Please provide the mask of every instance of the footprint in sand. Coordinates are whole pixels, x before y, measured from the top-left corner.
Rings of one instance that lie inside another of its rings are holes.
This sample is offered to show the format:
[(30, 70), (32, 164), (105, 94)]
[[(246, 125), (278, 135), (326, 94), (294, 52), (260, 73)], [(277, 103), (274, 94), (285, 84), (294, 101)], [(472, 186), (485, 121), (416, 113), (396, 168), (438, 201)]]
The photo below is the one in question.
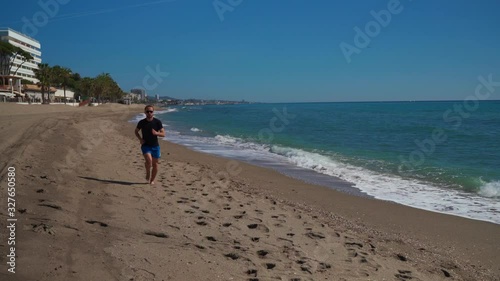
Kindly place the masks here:
[(144, 232), (144, 234), (157, 237), (160, 238), (168, 238), (168, 235), (164, 233), (160, 232), (151, 231), (148, 231)]
[(239, 259), (240, 256), (236, 253), (228, 253), (230, 254), (225, 254), (224, 256), (233, 259), (231, 260), (235, 260)]
[(268, 227), (262, 224), (250, 224), (246, 226), (250, 229), (254, 229), (267, 233), (270, 231)]
[(401, 254), (397, 254), (396, 257), (401, 261), (402, 261), (406, 262), (407, 260), (407, 258), (403, 255)]
[(204, 246), (200, 245), (195, 245), (196, 248), (197, 246), (197, 248), (202, 250), (206, 249)]
[(329, 264), (321, 262), (321, 264), (320, 262), (317, 270), (319, 272), (324, 272), (331, 268), (332, 266)]
[(54, 226), (43, 223), (39, 223), (41, 224), (31, 224), (32, 228), (33, 231), (39, 233), (47, 233), (51, 235), (55, 235), (55, 231), (51, 228)]
[(62, 207), (58, 205), (51, 203), (42, 203), (38, 205), (40, 206), (47, 207), (59, 210), (62, 210)]
[(276, 267), (276, 264), (272, 263), (265, 263), (266, 268), (268, 269), (272, 269)]
[(394, 275), (397, 279), (398, 280), (408, 280), (413, 279), (413, 276), (411, 274), (412, 272), (408, 270), (398, 270), (398, 273)]
[(315, 232), (309, 231), (311, 232), (306, 233), (306, 236), (312, 239), (324, 239), (325, 237), (325, 235), (323, 233), (319, 232)]
[(257, 253), (260, 258), (265, 258), (269, 253), (269, 251), (265, 250), (258, 250)]
[(257, 270), (255, 269), (251, 269), (247, 270), (246, 274), (247, 272), (247, 276), (248, 275), (255, 277), (257, 276)]
[[(373, 260), (369, 259), (370, 255), (366, 252), (361, 250), (363, 249), (363, 243), (352, 242), (348, 242), (344, 243), (344, 245), (347, 250), (348, 256), (348, 257), (346, 261), (351, 263), (355, 260), (356, 260), (361, 264), (370, 268), (371, 268), (376, 271), (380, 268), (379, 264), (373, 262)], [(369, 274), (366, 270), (362, 270), (358, 273), (369, 275)]]
[(102, 227), (108, 227), (108, 223), (107, 225), (106, 223), (94, 220), (86, 220), (85, 222), (89, 223), (90, 224), (98, 224)]

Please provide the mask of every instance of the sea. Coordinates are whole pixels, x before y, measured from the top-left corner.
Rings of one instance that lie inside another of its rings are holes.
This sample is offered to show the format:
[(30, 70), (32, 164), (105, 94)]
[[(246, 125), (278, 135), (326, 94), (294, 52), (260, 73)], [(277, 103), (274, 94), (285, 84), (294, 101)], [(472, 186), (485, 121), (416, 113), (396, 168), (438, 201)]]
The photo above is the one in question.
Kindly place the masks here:
[[(175, 106), (157, 109), (155, 116), (161, 120), (166, 129), (166, 140), (186, 146), (193, 150), (217, 155), (273, 169), (302, 181), (321, 185), (355, 195), (390, 201), (417, 208), (500, 224), (500, 101), (469, 101), (383, 102), (291, 103), (263, 103), (247, 104)], [(141, 114), (133, 122), (145, 117)]]

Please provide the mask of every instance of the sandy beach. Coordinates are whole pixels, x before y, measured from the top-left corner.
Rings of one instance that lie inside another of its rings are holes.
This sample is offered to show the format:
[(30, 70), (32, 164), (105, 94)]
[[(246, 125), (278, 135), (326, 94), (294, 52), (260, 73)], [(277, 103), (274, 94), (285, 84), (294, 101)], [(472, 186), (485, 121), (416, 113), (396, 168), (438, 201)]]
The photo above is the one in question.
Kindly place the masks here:
[[(139, 144), (133, 132), (136, 125), (127, 121), (143, 110), (143, 105), (107, 105), (77, 108), (61, 105), (21, 105), (0, 103), (0, 153), (1, 213), (0, 222), (0, 280), (285, 280), (289, 281), (324, 280), (500, 280), (500, 225), (416, 209), (393, 203), (348, 195), (324, 187), (307, 184), (270, 170), (240, 162), (192, 151), (183, 146), (161, 141), (162, 155), (156, 186), (147, 185)], [(9, 226), (8, 197), (15, 199), (15, 274), (8, 271), (11, 251)], [(15, 196), (11, 197), (7, 192), (9, 166), (15, 169)]]

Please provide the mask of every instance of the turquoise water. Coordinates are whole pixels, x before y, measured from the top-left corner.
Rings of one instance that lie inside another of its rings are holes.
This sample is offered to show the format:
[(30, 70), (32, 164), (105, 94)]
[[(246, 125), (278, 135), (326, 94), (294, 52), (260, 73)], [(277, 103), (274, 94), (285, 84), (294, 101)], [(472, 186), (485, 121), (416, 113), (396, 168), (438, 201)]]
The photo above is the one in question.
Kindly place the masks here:
[[(354, 188), (370, 196), (426, 209), (500, 223), (500, 101), (484, 101), (477, 103), (451, 102), (377, 102), (355, 103), (303, 103), (279, 104), (217, 105), (173, 107), (157, 115), (167, 127), (167, 139), (190, 146), (194, 149), (249, 161), (261, 159), (311, 171), (327, 176), (339, 178), (351, 183)], [(288, 172), (293, 175), (293, 168)]]

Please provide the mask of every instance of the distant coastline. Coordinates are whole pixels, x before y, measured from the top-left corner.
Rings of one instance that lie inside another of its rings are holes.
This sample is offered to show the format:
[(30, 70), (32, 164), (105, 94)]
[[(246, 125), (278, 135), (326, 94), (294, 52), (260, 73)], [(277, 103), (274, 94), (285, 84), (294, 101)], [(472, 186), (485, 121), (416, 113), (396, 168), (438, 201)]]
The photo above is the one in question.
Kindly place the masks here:
[[(168, 97), (173, 100), (174, 100), (178, 103), (168, 105), (218, 105), (225, 104), (223, 105), (233, 104), (308, 104), (331, 103), (417, 103), (438, 102), (442, 103), (453, 102), (462, 102), (465, 100), (417, 100), (407, 101), (403, 100), (387, 101), (298, 101), (290, 102), (284, 101), (280, 102), (244, 101), (215, 100), (193, 99), (177, 99)], [(500, 102), (500, 99), (495, 99), (493, 100), (480, 100), (477, 102)], [(165, 101), (166, 97), (160, 97), (160, 101)]]

